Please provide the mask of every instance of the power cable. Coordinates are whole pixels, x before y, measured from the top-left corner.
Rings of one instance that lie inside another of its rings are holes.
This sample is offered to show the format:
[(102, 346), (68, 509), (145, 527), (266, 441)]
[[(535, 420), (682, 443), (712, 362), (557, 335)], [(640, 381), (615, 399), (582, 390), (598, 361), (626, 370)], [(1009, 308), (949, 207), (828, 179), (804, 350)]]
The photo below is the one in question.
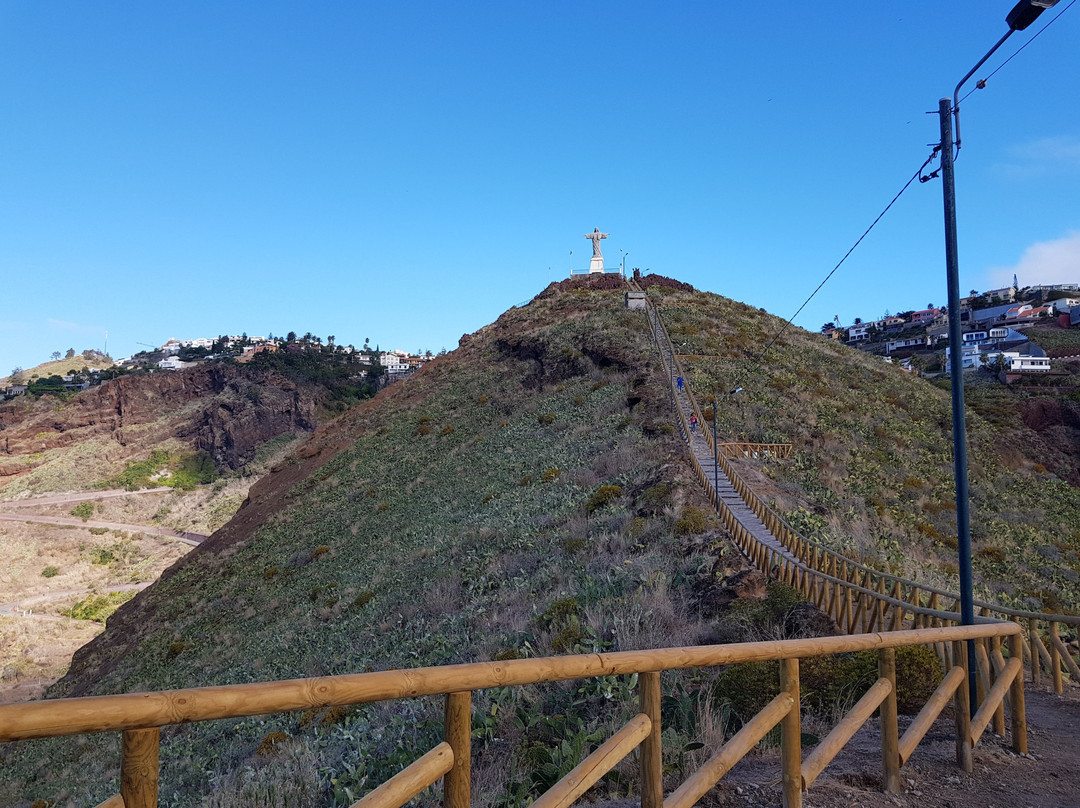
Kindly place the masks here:
[(978, 80), (975, 86), (957, 102), (957, 106), (978, 90), (984, 88), (989, 80), (991, 78), (1034, 41), (1052, 25), (1067, 11), (1075, 4), (1076, 0), (1070, 0), (1070, 2), (1063, 8), (1045, 25), (996, 68), (984, 78)]
[(752, 370), (761, 365), (768, 352), (771, 348), (804, 309), (891, 208), (901, 196), (918, 177), (922, 183), (935, 176), (937, 172), (924, 177), (922, 172), (937, 156), (939, 148), (935, 147), (931, 154), (918, 169), (906, 182), (863, 233), (800, 306), (796, 312), (791, 316), (752, 362), (750, 368)]

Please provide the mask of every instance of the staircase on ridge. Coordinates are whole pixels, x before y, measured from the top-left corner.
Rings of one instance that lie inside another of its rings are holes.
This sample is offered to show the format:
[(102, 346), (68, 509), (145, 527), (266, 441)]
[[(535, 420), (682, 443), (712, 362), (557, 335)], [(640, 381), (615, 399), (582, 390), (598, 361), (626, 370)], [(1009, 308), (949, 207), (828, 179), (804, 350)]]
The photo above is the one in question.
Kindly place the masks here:
[(685, 379), (681, 389), (676, 381), (682, 374), (675, 358), (671, 343), (660, 321), (658, 313), (651, 302), (647, 300), (647, 311), (653, 336), (668, 374), (669, 387), (674, 404), (680, 414), (678, 421), (680, 430), (696, 462), (702, 471), (703, 486), (719, 515), (721, 503), (730, 511), (737, 521), (761, 543), (774, 550), (781, 556), (796, 561), (796, 557), (771, 532), (739, 494), (715, 459), (713, 450), (705, 434), (706, 424), (699, 422), (696, 429), (689, 429), (690, 416), (696, 412), (690, 396), (689, 384)]

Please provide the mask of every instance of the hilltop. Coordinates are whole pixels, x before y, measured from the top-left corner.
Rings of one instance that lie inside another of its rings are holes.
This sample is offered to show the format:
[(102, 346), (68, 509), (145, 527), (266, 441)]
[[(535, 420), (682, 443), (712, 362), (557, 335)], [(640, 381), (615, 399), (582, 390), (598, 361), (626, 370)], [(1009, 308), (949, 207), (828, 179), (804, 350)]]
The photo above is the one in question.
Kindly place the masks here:
[[(257, 484), (233, 519), (110, 618), (105, 633), (82, 649), (51, 696), (120, 692), (552, 654), (655, 647), (803, 633), (790, 590), (769, 584), (743, 600), (727, 590), (746, 565), (710, 518), (673, 422), (664, 375), (643, 314), (622, 307), (622, 285), (607, 277), (561, 282), (462, 341), (459, 348), (326, 424)], [(949, 525), (948, 392), (820, 335), (790, 329), (763, 358), (760, 351), (783, 323), (768, 313), (652, 275), (642, 280), (689, 363), (698, 397), (715, 396), (720, 434), (734, 440), (794, 443), (790, 461), (741, 462), (741, 469), (800, 528), (862, 557), (931, 580), (948, 579)], [(425, 702), (175, 728), (163, 734), (162, 798), (195, 805), (206, 790), (235, 788), (243, 768), (270, 776), (257, 762), (288, 738), (290, 776), (340, 804), (382, 779), (439, 730), (440, 706)], [(972, 412), (973, 472), (982, 586), (1023, 603), (1075, 603), (1075, 577), (1068, 574), (1080, 503), (1075, 489), (1029, 457), (1023, 425), (1001, 429)], [(566, 688), (477, 694), (477, 801), (520, 806), (552, 773), (533, 758), (542, 748), (556, 774), (571, 763), (559, 739), (587, 740), (605, 723), (598, 706), (631, 698), (624, 683), (597, 683), (597, 692)], [(84, 778), (116, 765), (112, 741), (91, 737), (79, 742), (54, 741), (18, 745), (3, 758), (10, 799), (53, 798), (65, 788), (98, 800), (115, 791), (110, 783)], [(712, 692), (714, 680), (685, 678), (678, 682), (690, 704)], [(40, 761), (49, 761), (49, 793), (25, 787)], [(673, 728), (686, 745), (693, 731)]]
[(36, 378), (46, 378), (53, 375), (66, 376), (88, 369), (104, 370), (113, 367), (114, 363), (111, 357), (98, 351), (89, 349), (77, 354), (71, 349), (72, 356), (54, 359), (40, 364), (28, 369), (16, 368), (12, 374), (6, 377), (0, 377), (0, 391), (12, 384), (25, 383)]

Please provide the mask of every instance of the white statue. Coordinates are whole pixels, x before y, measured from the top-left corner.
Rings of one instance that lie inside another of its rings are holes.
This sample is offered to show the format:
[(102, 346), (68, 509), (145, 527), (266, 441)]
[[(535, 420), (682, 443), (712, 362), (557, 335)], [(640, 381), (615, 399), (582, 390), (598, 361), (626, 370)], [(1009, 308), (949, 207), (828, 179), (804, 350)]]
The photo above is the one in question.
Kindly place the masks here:
[(593, 233), (584, 235), (584, 237), (589, 239), (592, 241), (593, 253), (593, 259), (602, 258), (600, 240), (608, 237), (609, 233), (601, 233), (598, 228), (595, 228)]
[(603, 258), (601, 250), (600, 241), (608, 237), (609, 233), (601, 233), (598, 228), (595, 228), (592, 234), (584, 234), (584, 237), (592, 241), (593, 253), (590, 263), (589, 273), (603, 273), (604, 269)]

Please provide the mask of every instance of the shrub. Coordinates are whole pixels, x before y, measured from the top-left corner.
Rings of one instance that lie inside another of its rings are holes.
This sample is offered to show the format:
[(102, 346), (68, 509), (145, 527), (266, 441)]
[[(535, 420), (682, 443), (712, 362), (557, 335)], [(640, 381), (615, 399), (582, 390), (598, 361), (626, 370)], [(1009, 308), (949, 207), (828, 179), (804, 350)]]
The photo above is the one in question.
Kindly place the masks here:
[(526, 474), (519, 480), (518, 485), (520, 487), (525, 487), (531, 484), (533, 480), (533, 476), (530, 474)]
[(77, 602), (69, 609), (60, 612), (65, 616), (81, 620), (86, 620), (103, 623), (121, 605), (134, 597), (135, 592), (115, 592), (102, 595), (93, 595)]
[(430, 426), (426, 424), (421, 424), (417, 426), (413, 433), (414, 436), (421, 436), (425, 435), (430, 434), (431, 430)]
[(104, 566), (116, 561), (116, 557), (111, 550), (103, 548), (94, 548), (91, 552), (91, 556), (90, 560), (93, 565), (99, 565)]
[(54, 577), (58, 575), (60, 571), (58, 567), (49, 565), (45, 567), (41, 572), (41, 576), (46, 578), (50, 578)]
[(454, 433), (455, 429), (454, 425), (446, 424), (439, 433), (443, 436), (447, 436)]
[(369, 590), (363, 590), (355, 597), (352, 604), (354, 608), (362, 608), (375, 599), (375, 593)]
[(553, 423), (555, 419), (554, 413), (548, 412), (540, 414), (537, 418), (538, 422), (542, 425), (549, 425)]
[(189, 646), (185, 643), (177, 640), (169, 645), (166, 655), (166, 660), (171, 661), (181, 654)]
[(276, 731), (267, 734), (261, 741), (256, 751), (256, 755), (264, 756), (273, 754), (279, 744), (289, 739), (289, 736), (285, 733), (280, 731)]
[(93, 515), (93, 504), (88, 501), (84, 501), (77, 504), (70, 512), (71, 515), (80, 518), (85, 522)]
[(542, 473), (541, 481), (545, 483), (549, 483), (558, 479), (561, 474), (561, 470), (557, 468), (549, 468)]
[(620, 486), (616, 485), (602, 485), (595, 491), (586, 504), (586, 509), (591, 513), (617, 500), (622, 494), (622, 490)]
[(560, 545), (565, 552), (571, 555), (581, 551), (585, 546), (586, 543), (584, 538), (571, 537), (560, 539)]
[(654, 515), (660, 513), (664, 507), (670, 500), (670, 486), (664, 483), (661, 483), (647, 488), (641, 495), (639, 499), (639, 505), (642, 512)]
[(699, 509), (692, 507), (687, 507), (683, 509), (682, 517), (675, 522), (675, 532), (679, 535), (689, 535), (702, 533), (706, 528), (706, 518), (704, 513)]
[(91, 535), (103, 535), (109, 532), (109, 528), (99, 527), (92, 527), (88, 529)]
[(330, 551), (329, 547), (325, 545), (320, 545), (313, 550), (311, 556), (312, 560), (316, 559), (324, 555)]
[[(809, 713), (827, 717), (850, 707), (878, 678), (878, 651), (867, 650), (854, 653), (804, 658), (800, 660), (800, 686), (802, 707)], [(734, 665), (724, 669), (717, 678), (714, 693), (720, 699), (730, 703), (736, 716), (743, 722), (748, 721), (779, 693), (779, 666), (775, 661)], [(915, 714), (935, 690), (942, 676), (940, 660), (932, 650), (922, 646), (906, 646), (896, 649), (897, 706), (901, 714)]]

